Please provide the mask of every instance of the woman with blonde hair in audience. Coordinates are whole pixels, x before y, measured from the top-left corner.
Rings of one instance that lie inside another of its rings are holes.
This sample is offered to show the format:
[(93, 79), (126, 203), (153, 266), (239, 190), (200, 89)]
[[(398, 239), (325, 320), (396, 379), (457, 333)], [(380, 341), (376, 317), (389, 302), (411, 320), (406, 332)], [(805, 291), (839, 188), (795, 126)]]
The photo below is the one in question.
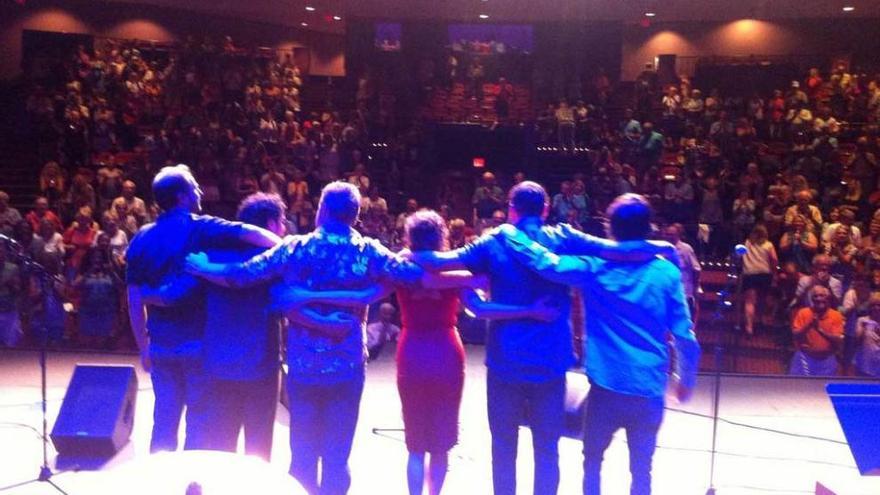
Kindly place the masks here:
[(792, 261), (796, 263), (798, 270), (802, 273), (809, 273), (811, 269), (811, 260), (816, 253), (819, 247), (819, 241), (812, 228), (812, 222), (810, 222), (802, 215), (796, 215), (783, 234), (779, 242), (779, 250), (780, 258), (784, 261)]
[(767, 228), (759, 224), (753, 228), (745, 242), (746, 252), (742, 259), (742, 288), (744, 296), (744, 329), (748, 335), (753, 335), (756, 315), (756, 307), (759, 295), (764, 296), (771, 285), (779, 262), (775, 248), (768, 238)]

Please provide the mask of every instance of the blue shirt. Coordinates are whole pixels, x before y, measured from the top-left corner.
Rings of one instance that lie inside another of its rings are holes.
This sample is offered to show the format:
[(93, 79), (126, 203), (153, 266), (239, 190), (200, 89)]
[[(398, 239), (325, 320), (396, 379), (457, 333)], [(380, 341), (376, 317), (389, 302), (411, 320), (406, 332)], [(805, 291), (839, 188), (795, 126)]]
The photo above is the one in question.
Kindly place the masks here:
[(694, 387), (700, 352), (692, 326), (688, 307), (685, 301), (680, 272), (676, 265), (666, 259), (654, 258), (644, 263), (616, 262), (585, 256), (558, 256), (519, 232), (506, 240), (514, 257), (548, 280), (580, 286), (584, 292), (586, 309), (586, 372), (591, 381), (604, 388), (625, 394), (648, 397), (663, 397), (666, 389), (669, 365), (668, 336), (672, 335), (677, 355), (678, 374), (683, 385)]
[[(573, 350), (571, 326), (568, 319), (571, 300), (569, 286), (546, 280), (525, 265), (517, 262), (504, 241), (503, 229), (497, 228), (486, 233), (472, 243), (455, 251), (458, 258), (472, 273), (488, 275), (492, 302), (526, 307), (542, 297), (551, 297), (551, 303), (560, 309), (560, 318), (551, 322), (523, 319), (498, 320), (491, 322), (486, 344), (486, 365), (492, 373), (512, 381), (539, 382), (562, 377), (576, 361)], [(530, 238), (559, 252), (573, 251), (597, 253), (603, 246), (601, 240), (576, 231), (567, 226), (544, 226), (536, 217), (522, 220), (517, 226)]]
[[(258, 283), (280, 280), (282, 285), (291, 285), (317, 291), (366, 289), (378, 283), (389, 282), (415, 283), (421, 276), (422, 270), (411, 263), (404, 262), (377, 241), (363, 236), (348, 226), (331, 230), (320, 228), (307, 235), (286, 237), (281, 244), (246, 262), (227, 266), (224, 272), (228, 284), (239, 286), (248, 286)], [(363, 373), (367, 355), (365, 340), (367, 307), (349, 308), (314, 305), (317, 311), (346, 311), (355, 319), (356, 325), (342, 341), (335, 341), (321, 333), (293, 324), (289, 327), (287, 349), (288, 371), (291, 378), (304, 383), (335, 383), (353, 378)]]
[[(222, 247), (224, 243), (239, 239), (242, 231), (242, 224), (207, 216), (195, 215), (182, 209), (174, 209), (161, 214), (155, 223), (144, 226), (133, 239), (126, 253), (126, 282), (130, 285), (145, 285), (158, 288), (166, 277), (181, 273), (186, 254), (216, 247)], [(205, 317), (203, 294), (199, 291), (195, 291), (178, 305), (169, 307), (147, 305), (147, 327), (150, 337), (151, 352), (176, 354), (197, 352), (203, 334)]]
[[(268, 308), (270, 303), (269, 286), (265, 284), (243, 290), (228, 288), (213, 284), (207, 284), (205, 290), (206, 321), (203, 342), (204, 369), (212, 377), (224, 380), (245, 381), (266, 378), (279, 371), (279, 318), (270, 315)], [(208, 251), (210, 261), (216, 263), (229, 263), (246, 261), (266, 250), (248, 245), (235, 249)]]

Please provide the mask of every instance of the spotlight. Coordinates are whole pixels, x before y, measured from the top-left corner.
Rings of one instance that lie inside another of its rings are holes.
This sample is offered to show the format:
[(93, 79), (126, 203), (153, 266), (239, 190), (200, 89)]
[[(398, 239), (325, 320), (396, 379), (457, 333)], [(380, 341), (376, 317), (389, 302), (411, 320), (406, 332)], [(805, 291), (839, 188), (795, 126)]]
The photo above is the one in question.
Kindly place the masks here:
[(851, 12), (855, 10), (855, 7), (850, 5), (849, 5), (842, 7), (842, 11), (845, 12)]
[(301, 22), (301, 26), (304, 27), (308, 27), (308, 23), (306, 22)]
[(479, 18), (484, 20), (489, 18), (489, 15), (487, 14), (479, 14)]
[(340, 21), (342, 20), (341, 16), (337, 15), (335, 15), (332, 17), (334, 21)]
[(317, 9), (313, 6), (307, 6), (306, 5), (305, 10), (311, 12), (313, 12)]
[(655, 17), (656, 15), (656, 13), (652, 11), (650, 11), (643, 14), (647, 17)]

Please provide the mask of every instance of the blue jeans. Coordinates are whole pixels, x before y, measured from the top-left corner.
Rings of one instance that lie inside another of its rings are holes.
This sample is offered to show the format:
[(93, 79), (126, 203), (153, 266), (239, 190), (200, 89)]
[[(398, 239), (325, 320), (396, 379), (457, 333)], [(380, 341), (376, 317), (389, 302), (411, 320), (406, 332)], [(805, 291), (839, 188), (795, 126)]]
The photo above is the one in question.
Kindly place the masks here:
[[(359, 407), (364, 385), (364, 376), (362, 374), (352, 379), (332, 384), (314, 384), (298, 382), (293, 378), (288, 378), (291, 459), (290, 474), (296, 478), (310, 494), (333, 495), (347, 493), (351, 480), (348, 463), (359, 413)], [(320, 458), (321, 464), (320, 485), (318, 481), (318, 462)]]
[(647, 495), (651, 493), (651, 480), (652, 460), (656, 445), (656, 439), (664, 414), (664, 397), (651, 398), (621, 394), (592, 384), (588, 395), (584, 422), (584, 468), (583, 491), (584, 495), (597, 495), (601, 493), (601, 466), (604, 454), (612, 439), (614, 433), (621, 428), (625, 429), (629, 451), (629, 462), (632, 479), (630, 495)]
[(186, 436), (185, 449), (197, 448), (196, 442), (201, 428), (205, 428), (204, 405), (205, 379), (200, 358), (194, 357), (169, 357), (153, 355), (151, 376), (155, 400), (153, 416), (153, 427), (150, 448), (151, 453), (162, 451), (176, 451), (178, 446), (178, 432), (181, 418), (186, 407)]
[(532, 434), (535, 470), (533, 491), (534, 495), (552, 495), (557, 493), (559, 480), (558, 443), (564, 429), (565, 397), (565, 380), (564, 375), (541, 383), (512, 381), (497, 376), (490, 369), (487, 376), (488, 421), (492, 437), (492, 462), (494, 495), (514, 495), (516, 491), (516, 465), (519, 425), (529, 423)]
[(207, 406), (205, 412), (206, 428), (200, 428), (197, 448), (202, 449), (236, 452), (239, 434), (243, 428), (245, 439), (245, 454), (258, 456), (266, 461), (270, 461), (273, 442), (273, 432), (277, 406), (279, 399), (279, 372), (261, 379), (247, 380), (224, 380), (211, 377), (207, 380), (205, 402)]

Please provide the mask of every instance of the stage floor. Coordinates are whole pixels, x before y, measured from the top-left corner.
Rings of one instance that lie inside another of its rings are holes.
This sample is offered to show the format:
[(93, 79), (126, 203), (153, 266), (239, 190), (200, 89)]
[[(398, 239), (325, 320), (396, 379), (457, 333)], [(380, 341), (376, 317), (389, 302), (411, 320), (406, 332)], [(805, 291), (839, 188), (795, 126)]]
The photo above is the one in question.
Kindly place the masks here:
[[(840, 495), (880, 495), (880, 478), (860, 477), (831, 405), (824, 392), (826, 380), (773, 377), (728, 376), (723, 379), (715, 482), (718, 494), (812, 494), (818, 481)], [(380, 359), (370, 364), (351, 463), (353, 482), (351, 494), (405, 495), (405, 458), (399, 400), (395, 384), (395, 365), (388, 351)], [(40, 386), (37, 353), (4, 350), (0, 355), (0, 488), (36, 477), (41, 460), (41, 446), (38, 435), (27, 426), (40, 429)], [(693, 401), (681, 407), (670, 400), (654, 464), (654, 494), (704, 494), (709, 482), (712, 375), (703, 375)], [(485, 372), (482, 347), (467, 346), (467, 377), (461, 417), (460, 444), (452, 451), (445, 494), (491, 494), (490, 440), (485, 411)], [(49, 358), (48, 389), (50, 431), (75, 363), (135, 364), (136, 356), (64, 353), (52, 353)], [(151, 424), (152, 394), (149, 377), (141, 372), (135, 427), (131, 442), (103, 469), (110, 470), (147, 457)], [(603, 488), (606, 495), (628, 494), (629, 475), (625, 437), (619, 432), (607, 453), (603, 471)], [(561, 483), (559, 493), (565, 495), (580, 493), (581, 472), (581, 442), (566, 438), (560, 444)], [(91, 495), (106, 473), (70, 472), (57, 475), (53, 480), (71, 495)], [(279, 405), (272, 465), (281, 473), (286, 472), (290, 454), (287, 444), (288, 412)], [(522, 428), (518, 466), (520, 493), (530, 493), (532, 464), (528, 429)], [(12, 495), (51, 494), (52, 488), (43, 484), (30, 484), (3, 492)]]

